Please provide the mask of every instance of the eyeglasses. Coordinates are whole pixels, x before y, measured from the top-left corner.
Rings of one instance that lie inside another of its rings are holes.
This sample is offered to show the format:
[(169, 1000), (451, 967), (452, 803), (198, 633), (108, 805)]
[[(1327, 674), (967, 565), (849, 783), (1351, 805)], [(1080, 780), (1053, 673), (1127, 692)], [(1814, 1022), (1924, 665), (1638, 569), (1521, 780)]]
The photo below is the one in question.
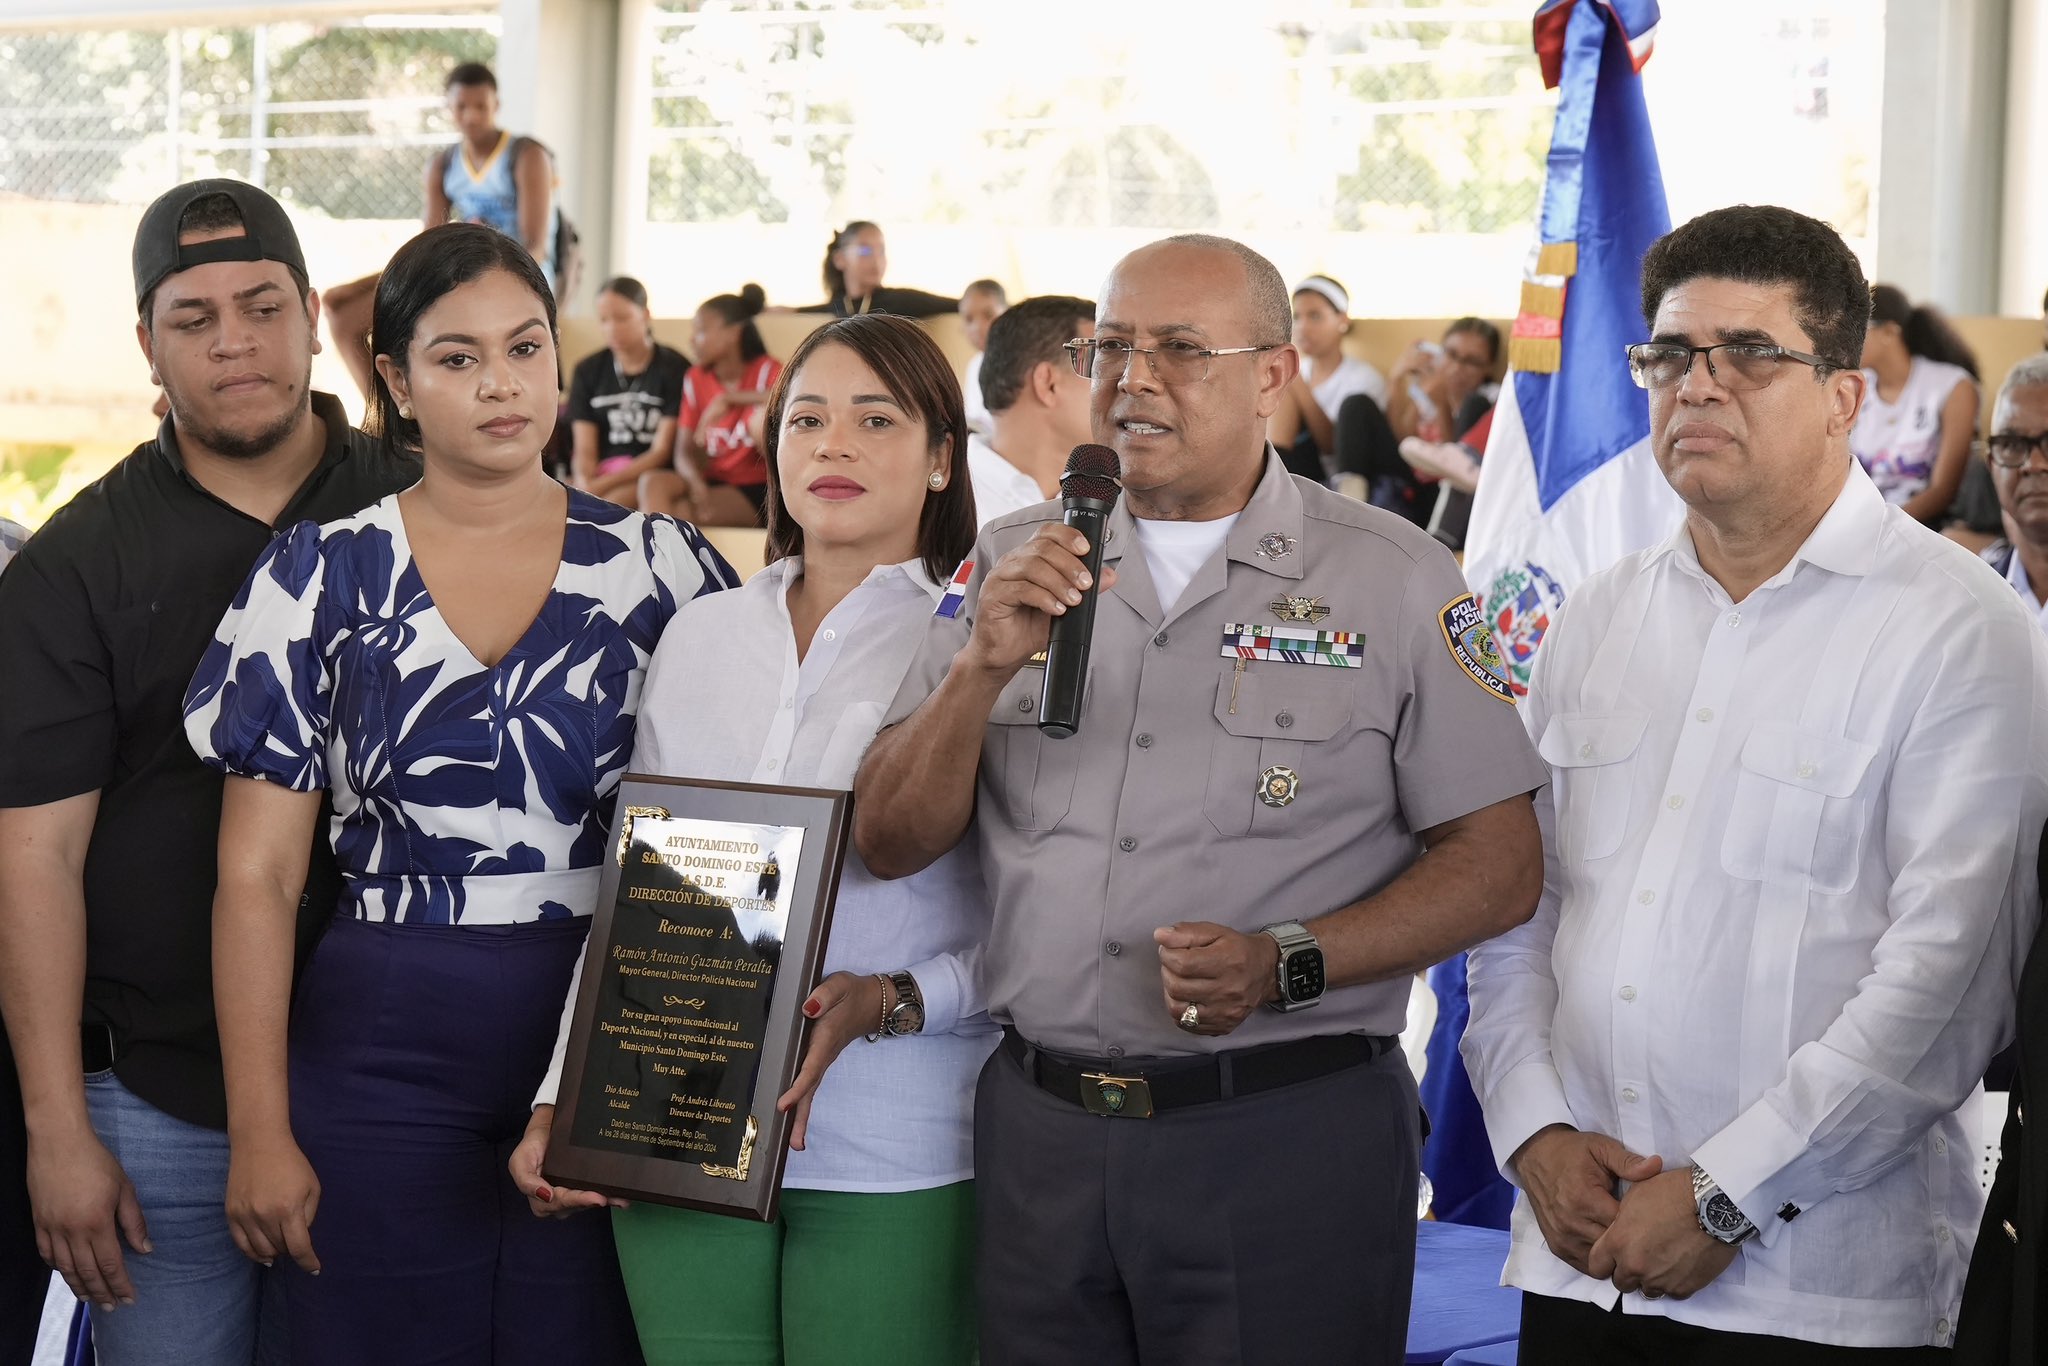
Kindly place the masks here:
[(1279, 343), (1231, 348), (1201, 348), (1185, 340), (1169, 340), (1154, 348), (1141, 348), (1121, 339), (1075, 339), (1063, 344), (1075, 372), (1082, 377), (1119, 380), (1129, 367), (1133, 355), (1146, 355), (1157, 380), (1164, 385), (1193, 385), (1206, 380), (1213, 357), (1256, 353), (1277, 349)]
[(1665, 389), (1681, 384), (1690, 371), (1694, 355), (1705, 357), (1710, 378), (1730, 391), (1749, 391), (1769, 386), (1783, 362), (1797, 362), (1823, 371), (1849, 368), (1837, 362), (1773, 344), (1744, 342), (1695, 347), (1683, 344), (1650, 342), (1628, 346), (1627, 353), (1633, 381), (1643, 389)]
[(1994, 465), (2007, 469), (2024, 469), (2029, 463), (2036, 452), (2048, 456), (2048, 432), (2031, 435), (2010, 432), (1996, 434), (1978, 443), (1980, 447)]

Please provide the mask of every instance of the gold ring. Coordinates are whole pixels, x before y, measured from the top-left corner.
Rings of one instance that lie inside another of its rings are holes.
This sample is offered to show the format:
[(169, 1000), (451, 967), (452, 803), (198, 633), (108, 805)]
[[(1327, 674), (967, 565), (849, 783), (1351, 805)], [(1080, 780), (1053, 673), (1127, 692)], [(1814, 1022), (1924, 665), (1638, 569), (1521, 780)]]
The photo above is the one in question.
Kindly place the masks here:
[(1199, 1027), (1199, 1006), (1189, 1003), (1181, 1013), (1178, 1019), (1178, 1026), (1184, 1029), (1193, 1030)]

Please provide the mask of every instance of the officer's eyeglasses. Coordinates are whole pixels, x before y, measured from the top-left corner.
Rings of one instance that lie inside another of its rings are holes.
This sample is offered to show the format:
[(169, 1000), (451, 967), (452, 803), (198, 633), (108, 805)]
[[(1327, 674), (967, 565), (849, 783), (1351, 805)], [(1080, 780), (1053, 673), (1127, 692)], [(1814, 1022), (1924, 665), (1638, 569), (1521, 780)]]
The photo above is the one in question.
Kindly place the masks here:
[(1627, 353), (1632, 378), (1639, 387), (1653, 390), (1673, 387), (1683, 382), (1696, 355), (1705, 358), (1710, 377), (1722, 387), (1735, 392), (1762, 389), (1772, 382), (1784, 362), (1797, 362), (1823, 371), (1848, 368), (1834, 361), (1773, 344), (1744, 342), (1695, 347), (1683, 344), (1650, 342), (1628, 346)]
[(2048, 457), (2048, 432), (2031, 435), (2007, 432), (1995, 434), (1979, 443), (1981, 449), (1991, 462), (1998, 467), (2015, 470), (2025, 468), (2037, 452)]
[(1113, 382), (1121, 379), (1135, 354), (1147, 357), (1157, 381), (1168, 386), (1198, 384), (1207, 378), (1213, 357), (1257, 353), (1277, 349), (1279, 343), (1231, 348), (1202, 348), (1186, 340), (1169, 340), (1154, 348), (1138, 347), (1123, 339), (1075, 339), (1063, 344), (1075, 372), (1083, 378), (1100, 378)]

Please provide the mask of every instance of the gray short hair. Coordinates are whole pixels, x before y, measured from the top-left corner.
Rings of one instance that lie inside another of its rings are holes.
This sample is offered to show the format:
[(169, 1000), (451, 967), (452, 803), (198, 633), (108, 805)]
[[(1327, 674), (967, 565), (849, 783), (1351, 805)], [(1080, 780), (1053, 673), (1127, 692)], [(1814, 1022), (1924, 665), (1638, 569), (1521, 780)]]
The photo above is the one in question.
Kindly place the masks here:
[(2011, 368), (2000, 385), (1993, 407), (1993, 420), (2012, 394), (2020, 390), (2048, 387), (2048, 351), (2026, 357)]
[(1269, 259), (1237, 240), (1208, 234), (1180, 234), (1165, 239), (1166, 243), (1228, 253), (1238, 259), (1245, 272), (1255, 334), (1252, 344), (1282, 344), (1291, 340), (1293, 319), (1291, 297), (1284, 278)]

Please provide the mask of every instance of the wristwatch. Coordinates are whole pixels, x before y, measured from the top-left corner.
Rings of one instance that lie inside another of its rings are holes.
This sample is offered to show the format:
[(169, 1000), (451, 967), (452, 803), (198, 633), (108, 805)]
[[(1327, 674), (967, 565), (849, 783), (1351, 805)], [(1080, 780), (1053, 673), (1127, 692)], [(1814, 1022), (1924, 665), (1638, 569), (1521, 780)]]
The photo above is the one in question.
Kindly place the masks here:
[(1262, 932), (1273, 938), (1279, 947), (1276, 999), (1269, 1003), (1273, 1009), (1284, 1013), (1308, 1008), (1318, 1003), (1324, 995), (1326, 984), (1323, 954), (1314, 935), (1298, 922), (1280, 922), (1263, 927)]
[(1710, 1236), (1724, 1244), (1739, 1245), (1757, 1236), (1759, 1231), (1702, 1167), (1695, 1165), (1692, 1170), (1692, 1185), (1700, 1227)]
[(924, 1026), (925, 1014), (921, 993), (914, 977), (907, 971), (898, 971), (885, 975), (895, 989), (896, 1003), (885, 1019), (883, 1033), (891, 1038), (919, 1034)]

